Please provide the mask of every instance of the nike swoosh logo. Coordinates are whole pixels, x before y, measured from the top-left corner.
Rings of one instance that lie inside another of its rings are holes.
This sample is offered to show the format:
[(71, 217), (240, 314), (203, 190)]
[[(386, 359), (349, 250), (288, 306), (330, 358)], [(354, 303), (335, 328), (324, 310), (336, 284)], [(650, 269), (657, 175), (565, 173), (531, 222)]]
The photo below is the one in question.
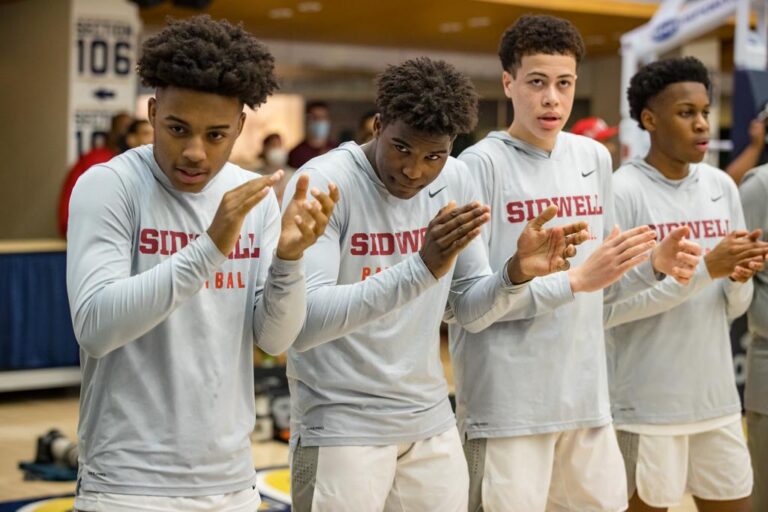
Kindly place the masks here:
[(716, 197), (712, 197), (711, 200), (713, 202), (715, 202), (719, 200), (723, 197), (723, 194), (720, 195)]
[(597, 170), (598, 169), (594, 169), (590, 171), (585, 173), (586, 172), (583, 172), (581, 173), (582, 177), (587, 177), (596, 172)]
[(432, 198), (434, 197), (446, 188), (448, 186), (443, 186), (443, 187), (439, 189), (436, 191), (428, 191), (428, 194), (430, 198)]

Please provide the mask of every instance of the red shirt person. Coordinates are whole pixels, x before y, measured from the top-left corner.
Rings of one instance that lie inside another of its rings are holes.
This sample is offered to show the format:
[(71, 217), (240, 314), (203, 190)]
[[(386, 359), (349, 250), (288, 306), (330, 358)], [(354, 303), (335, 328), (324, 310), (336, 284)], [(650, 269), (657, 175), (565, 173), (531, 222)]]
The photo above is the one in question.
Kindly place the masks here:
[(298, 169), (308, 161), (313, 158), (323, 154), (335, 148), (338, 144), (330, 138), (331, 125), (330, 122), (330, 111), (328, 105), (324, 102), (317, 101), (308, 103), (306, 107), (306, 134), (305, 139), (290, 151), (288, 158), (288, 165), (293, 168)]
[(61, 191), (58, 210), (58, 229), (61, 236), (66, 238), (69, 212), (69, 201), (76, 182), (80, 177), (84, 173), (92, 166), (109, 161), (115, 156), (120, 153), (119, 142), (128, 129), (129, 125), (133, 122), (133, 118), (125, 112), (120, 112), (112, 117), (106, 146), (94, 148), (81, 156), (68, 173)]

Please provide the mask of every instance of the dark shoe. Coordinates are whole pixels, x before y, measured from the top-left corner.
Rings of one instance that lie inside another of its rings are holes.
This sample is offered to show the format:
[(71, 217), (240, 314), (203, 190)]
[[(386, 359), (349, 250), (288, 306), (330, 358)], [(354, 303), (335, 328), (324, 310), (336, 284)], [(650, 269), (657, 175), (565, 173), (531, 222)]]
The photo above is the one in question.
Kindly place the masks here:
[(49, 432), (42, 436), (38, 437), (37, 442), (37, 449), (35, 457), (35, 463), (55, 463), (52, 451), (52, 446), (54, 441), (64, 436), (58, 429), (51, 429)]

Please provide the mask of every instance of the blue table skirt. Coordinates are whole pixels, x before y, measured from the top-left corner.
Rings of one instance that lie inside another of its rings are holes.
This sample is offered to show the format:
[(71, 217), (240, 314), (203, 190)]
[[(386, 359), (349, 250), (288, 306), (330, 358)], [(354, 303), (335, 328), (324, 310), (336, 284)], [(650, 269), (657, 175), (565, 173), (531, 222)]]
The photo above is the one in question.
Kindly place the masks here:
[(79, 352), (71, 322), (66, 290), (66, 252), (0, 253), (0, 370), (13, 370), (46, 368), (79, 365)]

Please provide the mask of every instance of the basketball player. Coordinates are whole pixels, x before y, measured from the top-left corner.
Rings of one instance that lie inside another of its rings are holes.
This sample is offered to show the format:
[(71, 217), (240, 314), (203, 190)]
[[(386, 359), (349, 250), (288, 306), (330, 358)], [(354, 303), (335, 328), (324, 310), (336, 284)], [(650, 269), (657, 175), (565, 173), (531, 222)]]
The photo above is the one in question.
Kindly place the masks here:
[(324, 230), (339, 193), (331, 184), (329, 194), (314, 192), (315, 199), (307, 198), (308, 177), (298, 180), (282, 218), (271, 187), (280, 180), (281, 172), (259, 179), (226, 161), (244, 124), (243, 105), (258, 106), (276, 89), (273, 58), (267, 49), (240, 27), (203, 16), (173, 23), (145, 42), (137, 69), (145, 85), (157, 89), (149, 104), (149, 118), (154, 130), (154, 144), (130, 150), (80, 178), (72, 196), (67, 263), (67, 283), (74, 327), (81, 349), (82, 383), (79, 432), (80, 463), (75, 507), (82, 511), (205, 511), (254, 512), (259, 503), (249, 437), (254, 425), (253, 342), (271, 354), (285, 351), (303, 326), (306, 297), (302, 255)]
[[(325, 234), (307, 253), (308, 310), (306, 324), (289, 354), (288, 369), (291, 390), (292, 510), (322, 512), (424, 511), (463, 512), (467, 506), (467, 472), (440, 359), (439, 327), (448, 301), (455, 320), (470, 329), (481, 329), (509, 309), (525, 292), (532, 278), (568, 267), (565, 257), (574, 255), (576, 245), (588, 237), (586, 222), (576, 222), (559, 229), (542, 228), (557, 212), (551, 207), (528, 223), (517, 244), (511, 244), (498, 272), (492, 274), (478, 234), (490, 215), (488, 207), (476, 201), (477, 195), (464, 165), (449, 156), (455, 135), (470, 131), (476, 124), (477, 95), (469, 79), (442, 61), (420, 58), (389, 67), (379, 79), (373, 140), (361, 146), (351, 142), (308, 162), (298, 175), (310, 175), (316, 183), (336, 182), (345, 199), (333, 213)], [(297, 183), (294, 176), (287, 192)]]
[(499, 50), (504, 90), (513, 103), (515, 117), (508, 130), (494, 132), (461, 154), (480, 190), (482, 201), (490, 204), (493, 215), (482, 237), (493, 268), (499, 265), (507, 248), (518, 241), (526, 221), (550, 205), (557, 205), (562, 222), (588, 221), (593, 239), (581, 246), (570, 270), (534, 280), (525, 292), (529, 298), (495, 324), (478, 334), (457, 324), (450, 327), (450, 343), (457, 389), (457, 416), (470, 471), (470, 510), (534, 512), (548, 510), (593, 511), (620, 511), (627, 505), (623, 463), (611, 423), (602, 322), (603, 300), (618, 301), (654, 284), (666, 273), (686, 282), (698, 260), (698, 247), (683, 240), (688, 230), (677, 230), (662, 244), (654, 248), (654, 233), (646, 225), (620, 232), (613, 215), (611, 156), (598, 141), (561, 131), (571, 112), (579, 63), (585, 50), (581, 37), (571, 22), (550, 16), (523, 16), (503, 34)]
[(632, 79), (628, 94), (632, 118), (650, 134), (651, 147), (644, 159), (631, 160), (615, 173), (616, 210), (619, 222), (626, 226), (651, 225), (661, 240), (677, 226), (688, 226), (690, 239), (700, 245), (706, 253), (686, 289), (668, 280), (607, 310), (609, 367), (612, 410), (626, 465), (632, 511), (664, 510), (679, 503), (686, 492), (692, 493), (700, 511), (748, 511), (752, 484), (752, 471), (741, 422), (741, 406), (735, 383), (728, 324), (746, 311), (752, 297), (752, 274), (762, 267), (768, 244), (757, 241), (761, 231), (747, 232), (737, 188), (727, 174), (702, 162), (708, 149), (710, 85), (707, 69), (693, 56), (657, 61), (642, 68)]
[[(768, 272), (764, 269), (753, 277), (754, 294), (748, 313), (749, 330), (752, 338), (747, 354), (747, 379), (745, 391), (745, 407), (747, 411), (748, 446), (750, 451), (754, 477), (752, 500), (753, 511), (768, 510)], [(747, 229), (762, 229), (764, 242), (768, 240), (768, 165), (764, 165), (752, 171), (744, 177), (740, 190)]]

